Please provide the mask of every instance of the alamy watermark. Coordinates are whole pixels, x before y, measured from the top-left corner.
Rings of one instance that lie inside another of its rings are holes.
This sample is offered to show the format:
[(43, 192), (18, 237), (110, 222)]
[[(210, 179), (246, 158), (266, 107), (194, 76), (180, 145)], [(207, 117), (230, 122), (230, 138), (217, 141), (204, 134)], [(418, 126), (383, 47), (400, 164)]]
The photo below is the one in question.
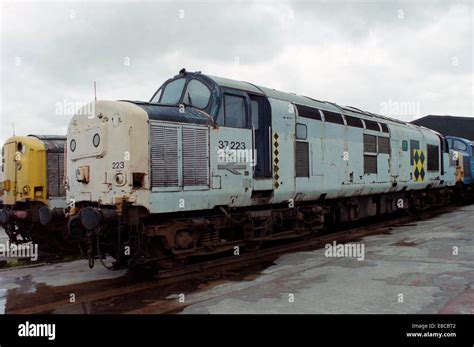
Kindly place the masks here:
[(360, 243), (352, 243), (338, 244), (334, 240), (333, 243), (325, 245), (325, 257), (340, 257), (357, 258), (358, 261), (363, 261), (365, 258), (365, 245)]
[(49, 340), (55, 340), (56, 334), (56, 326), (54, 323), (48, 324), (44, 324), (30, 323), (28, 320), (24, 323), (18, 325), (18, 337), (45, 337)]
[(419, 117), (421, 114), (421, 110), (420, 103), (415, 101), (399, 101), (390, 99), (386, 101), (380, 103), (380, 110), (381, 114), (388, 116), (405, 116), (407, 115)]
[(75, 115), (79, 115), (88, 116), (95, 115), (95, 103), (87, 101), (74, 101), (66, 99), (55, 103), (55, 114), (63, 116), (69, 116), (71, 117)]
[(218, 162), (221, 163), (247, 163), (252, 166), (256, 166), (257, 155), (257, 151), (252, 149), (232, 149), (229, 147), (224, 148), (220, 148), (217, 150)]
[(29, 258), (32, 261), (38, 261), (38, 244), (31, 243), (19, 244), (10, 243), (10, 241), (6, 241), (6, 243), (0, 243), (0, 258), (12, 258), (25, 259)]

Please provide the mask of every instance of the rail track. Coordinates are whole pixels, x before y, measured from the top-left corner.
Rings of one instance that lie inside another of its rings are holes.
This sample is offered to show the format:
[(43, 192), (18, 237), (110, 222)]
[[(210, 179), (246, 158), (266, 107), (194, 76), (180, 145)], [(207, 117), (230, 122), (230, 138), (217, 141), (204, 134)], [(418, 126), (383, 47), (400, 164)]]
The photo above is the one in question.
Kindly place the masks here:
[[(183, 267), (150, 273), (130, 271), (123, 276), (118, 278), (81, 283), (64, 286), (39, 286), (35, 293), (22, 293), (13, 289), (8, 299), (6, 313), (17, 314), (48, 313), (167, 313), (180, 312), (185, 306), (209, 299), (204, 297), (183, 303), (174, 298), (181, 293), (189, 293), (220, 280), (241, 280), (258, 272), (272, 263), (280, 255), (291, 252), (319, 249), (326, 244), (334, 241), (341, 243), (360, 241), (364, 237), (389, 233), (398, 226), (405, 226), (417, 221), (424, 220), (454, 210), (453, 206), (446, 206), (433, 210), (425, 211), (415, 215), (406, 215), (369, 221), (363, 224), (325, 234), (309, 239), (262, 249), (249, 253), (187, 265)], [(128, 303), (125, 308), (120, 303), (126, 296)], [(71, 304), (70, 297), (71, 292), (75, 297), (75, 302)], [(148, 302), (153, 304), (143, 304)]]

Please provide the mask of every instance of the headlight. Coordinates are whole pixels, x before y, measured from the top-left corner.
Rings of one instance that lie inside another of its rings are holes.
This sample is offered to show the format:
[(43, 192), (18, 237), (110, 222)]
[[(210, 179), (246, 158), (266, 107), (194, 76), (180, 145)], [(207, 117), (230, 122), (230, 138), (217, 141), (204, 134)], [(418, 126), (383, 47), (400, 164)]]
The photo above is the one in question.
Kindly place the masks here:
[(100, 135), (96, 133), (93, 137), (93, 143), (94, 147), (98, 147), (100, 143)]
[(117, 186), (122, 186), (126, 184), (126, 175), (123, 173), (116, 173), (114, 176), (114, 181)]
[(73, 138), (70, 142), (70, 149), (73, 153), (75, 151), (76, 147), (76, 142)]

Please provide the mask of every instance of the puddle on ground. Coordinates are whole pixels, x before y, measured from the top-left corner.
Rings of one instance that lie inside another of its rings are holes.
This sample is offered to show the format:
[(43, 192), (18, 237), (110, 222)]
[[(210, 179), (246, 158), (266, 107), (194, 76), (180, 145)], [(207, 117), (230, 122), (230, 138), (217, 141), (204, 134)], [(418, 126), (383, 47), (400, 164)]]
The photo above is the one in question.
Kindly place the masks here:
[[(57, 286), (49, 284), (33, 282), (31, 274), (17, 281), (18, 287), (8, 289), (5, 294), (0, 292), (0, 310), (3, 299), (4, 313), (55, 313), (78, 314), (123, 313), (140, 310), (151, 304), (169, 301), (176, 303), (175, 299), (166, 299), (184, 293), (192, 293), (198, 291), (204, 291), (229, 282), (250, 281), (260, 276), (264, 269), (275, 263), (271, 262), (266, 263), (248, 267), (230, 272), (224, 272), (195, 279), (190, 279), (174, 283), (164, 284), (154, 278), (151, 272), (138, 272), (128, 271), (122, 276), (110, 279), (105, 279)], [(178, 312), (186, 307), (184, 304)], [(77, 304), (70, 302), (75, 299)]]

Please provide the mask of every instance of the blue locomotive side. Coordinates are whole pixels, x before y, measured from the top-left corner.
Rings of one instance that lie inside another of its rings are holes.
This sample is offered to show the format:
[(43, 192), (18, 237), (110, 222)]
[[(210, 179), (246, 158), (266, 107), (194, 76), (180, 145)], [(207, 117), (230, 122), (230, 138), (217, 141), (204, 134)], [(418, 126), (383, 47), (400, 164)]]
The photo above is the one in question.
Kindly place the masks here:
[(449, 145), (449, 147), (455, 154), (455, 159), (458, 170), (457, 176), (459, 181), (465, 185), (469, 185), (474, 184), (474, 143), (470, 140), (458, 137), (452, 136), (446, 136), (446, 139)]

